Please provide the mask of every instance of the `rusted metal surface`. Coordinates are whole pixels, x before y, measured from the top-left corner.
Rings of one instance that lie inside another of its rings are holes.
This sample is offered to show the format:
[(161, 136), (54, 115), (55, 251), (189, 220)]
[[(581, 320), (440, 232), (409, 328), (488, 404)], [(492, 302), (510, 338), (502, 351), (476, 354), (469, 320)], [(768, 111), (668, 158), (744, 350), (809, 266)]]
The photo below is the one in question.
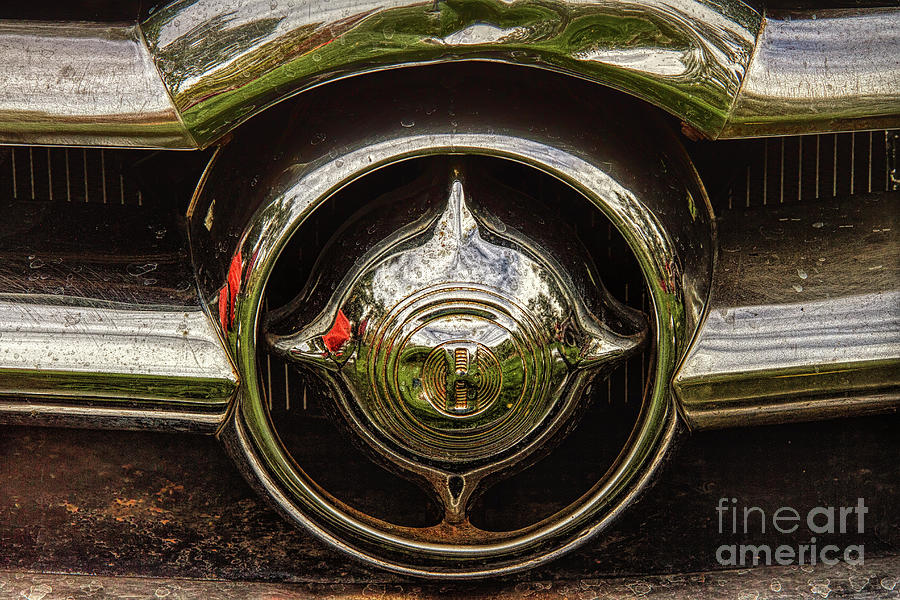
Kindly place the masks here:
[(817, 567), (805, 570), (787, 567), (680, 574), (658, 576), (535, 581), (524, 583), (425, 585), (414, 583), (388, 584), (292, 584), (128, 577), (115, 578), (86, 575), (56, 575), (0, 571), (0, 598), (42, 600), (121, 598), (165, 598), (171, 600), (198, 598), (217, 600), (239, 597), (248, 600), (296, 600), (313, 598), (356, 599), (419, 599), (463, 597), (473, 600), (489, 599), (500, 600), (527, 598), (533, 600), (632, 598), (647, 600), (705, 598), (709, 600), (742, 599), (777, 599), (800, 598), (839, 600), (895, 597), (900, 589), (900, 557), (890, 557), (873, 561), (864, 567), (852, 569), (845, 566)]
[[(671, 573), (702, 573), (721, 569), (714, 554), (722, 543), (805, 543), (809, 538), (723, 536), (717, 530), (715, 508), (719, 498), (727, 496), (764, 508), (854, 504), (862, 496), (869, 507), (864, 536), (837, 535), (836, 544), (865, 543), (866, 566), (857, 570), (824, 571), (807, 567), (728, 576), (732, 581), (754, 583), (722, 588), (721, 597), (739, 598), (744, 590), (760, 594), (746, 597), (825, 597), (811, 591), (810, 585), (829, 585), (829, 599), (845, 597), (867, 577), (857, 597), (883, 598), (888, 593), (867, 569), (878, 560), (893, 557), (881, 577), (897, 577), (900, 531), (896, 510), (900, 480), (898, 416), (799, 425), (754, 428), (737, 437), (731, 432), (708, 432), (685, 439), (677, 451), (678, 468), (665, 469), (656, 486), (601, 539), (569, 557), (532, 572), (499, 580), (448, 587), (424, 583), (360, 566), (331, 551), (288, 524), (255, 496), (211, 437), (7, 427), (0, 442), (0, 558), (0, 568), (15, 597), (26, 587), (9, 572), (89, 573), (98, 578), (130, 576), (305, 584), (297, 593), (332, 595), (373, 593), (440, 593), (446, 597), (469, 597), (486, 590), (496, 594), (552, 593), (575, 598), (625, 595), (657, 597), (710, 597), (695, 591), (721, 589), (684, 575), (690, 585), (672, 587)], [(523, 512), (538, 512), (552, 493), (577, 488), (578, 482), (560, 476), (538, 489), (508, 492), (501, 501)], [(374, 469), (360, 468), (349, 474), (360, 494), (368, 494)], [(322, 465), (343, 448), (335, 449), (310, 436)], [(371, 487), (375, 502), (391, 503), (391, 493)], [(767, 587), (776, 577), (783, 584), (780, 596)], [(705, 575), (715, 584), (723, 574)], [(79, 579), (78, 590), (92, 583)]]

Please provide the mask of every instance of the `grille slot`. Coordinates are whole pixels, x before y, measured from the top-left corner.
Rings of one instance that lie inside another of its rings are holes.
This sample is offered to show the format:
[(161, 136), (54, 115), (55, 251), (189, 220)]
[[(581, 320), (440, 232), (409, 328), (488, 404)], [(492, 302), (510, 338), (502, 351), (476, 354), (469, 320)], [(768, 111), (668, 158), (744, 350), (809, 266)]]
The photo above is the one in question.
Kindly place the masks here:
[(700, 143), (694, 146), (691, 152), (709, 192), (716, 211), (811, 201), (822, 198), (843, 197), (861, 193), (895, 190), (896, 164), (896, 143), (898, 131), (878, 131), (782, 137)]
[(132, 151), (114, 151), (99, 149), (79, 149), (36, 147), (12, 147), (5, 150), (4, 164), (0, 168), (0, 189), (6, 190), (13, 200), (61, 201), (94, 204), (143, 205), (143, 194), (131, 172), (136, 153)]
[(181, 152), (125, 149), (66, 148), (31, 146), (0, 147), (0, 199), (8, 202), (85, 204), (100, 209), (104, 206), (124, 206), (137, 211), (139, 207), (151, 206), (174, 211), (183, 215), (198, 180), (211, 155), (211, 151)]

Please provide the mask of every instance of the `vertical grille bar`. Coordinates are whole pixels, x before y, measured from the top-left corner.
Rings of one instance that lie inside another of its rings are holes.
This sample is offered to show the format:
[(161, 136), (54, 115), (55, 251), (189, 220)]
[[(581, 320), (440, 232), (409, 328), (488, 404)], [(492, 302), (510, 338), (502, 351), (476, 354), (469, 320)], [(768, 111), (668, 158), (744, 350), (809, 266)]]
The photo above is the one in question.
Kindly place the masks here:
[(895, 190), (900, 189), (900, 171), (898, 171), (898, 158), (900, 158), (900, 131), (889, 132), (885, 145), (886, 157), (885, 165), (886, 171), (884, 179), (886, 189)]

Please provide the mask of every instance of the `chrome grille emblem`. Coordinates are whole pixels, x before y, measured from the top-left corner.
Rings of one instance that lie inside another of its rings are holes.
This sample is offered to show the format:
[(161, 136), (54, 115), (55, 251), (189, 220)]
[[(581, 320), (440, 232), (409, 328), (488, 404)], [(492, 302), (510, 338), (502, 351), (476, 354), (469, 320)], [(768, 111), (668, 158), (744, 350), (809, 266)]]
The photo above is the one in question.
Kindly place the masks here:
[(488, 348), (480, 344), (449, 342), (434, 349), (424, 363), (421, 380), (426, 398), (437, 410), (453, 416), (469, 416), (487, 407), (495, 401), (499, 395), (502, 383), (502, 374), (498, 360)]
[[(247, 228), (224, 230), (243, 266), (228, 336), (242, 380), (232, 427), (222, 435), (244, 468), (292, 519), (348, 553), (404, 573), (461, 577), (506, 573), (551, 559), (605, 529), (647, 483), (676, 430), (670, 382), (706, 289), (688, 275), (708, 273), (709, 215), (696, 204), (706, 197), (682, 162), (674, 139), (620, 124), (624, 106), (589, 103), (592, 127), (557, 110), (536, 110), (517, 88), (491, 82), (469, 95), (448, 97), (426, 85), (439, 111), (418, 113), (414, 129), (402, 126), (403, 99), (380, 111), (362, 111), (363, 138), (355, 120), (340, 117), (314, 125), (329, 133), (316, 145), (294, 135), (284, 159), (260, 163), (273, 187), (233, 190), (224, 183), (205, 193), (203, 207), (214, 198), (240, 216), (257, 207)], [(411, 523), (375, 508), (350, 505), (306, 469), (306, 441), (293, 414), (267, 407), (269, 353), (296, 366), (333, 423), (377, 463), (420, 485), (441, 512)], [(609, 466), (585, 494), (546, 518), (496, 530), (483, 519), (485, 506), (476, 498), (496, 483), (546, 456), (571, 432), (590, 436), (591, 429), (623, 438), (621, 451), (610, 447)], [(653, 355), (637, 369), (647, 369), (644, 402), (622, 423), (607, 422), (602, 402), (590, 406), (592, 418), (576, 423), (596, 396), (592, 382), (636, 353), (652, 337)], [(644, 315), (619, 303), (605, 289), (601, 278), (632, 267), (640, 270), (651, 311)], [(634, 266), (598, 268), (599, 246), (616, 228), (635, 256)], [(230, 169), (241, 168), (247, 149), (223, 150)], [(569, 213), (583, 209), (587, 219), (574, 228)], [(319, 216), (340, 223), (334, 230), (318, 227)], [(204, 224), (191, 230), (204, 240)], [(201, 249), (214, 254), (219, 247), (211, 243)], [(492, 388), (486, 377), (499, 372)]]

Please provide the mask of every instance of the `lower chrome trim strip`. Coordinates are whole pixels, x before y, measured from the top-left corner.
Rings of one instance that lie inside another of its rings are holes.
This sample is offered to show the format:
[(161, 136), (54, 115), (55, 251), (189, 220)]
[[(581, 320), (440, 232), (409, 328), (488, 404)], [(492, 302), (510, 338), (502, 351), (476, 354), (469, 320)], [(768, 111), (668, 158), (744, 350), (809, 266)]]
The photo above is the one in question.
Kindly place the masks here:
[(898, 228), (900, 224), (900, 192), (855, 196), (852, 201), (825, 201), (729, 214), (719, 220), (719, 252), (707, 316), (673, 384), (687, 422), (694, 428), (723, 427), (826, 418), (834, 416), (896, 410), (900, 403), (900, 260)]
[(51, 424), (73, 423), (116, 427), (123, 421), (166, 429), (186, 427), (187, 421), (214, 427), (224, 418), (238, 379), (208, 317), (200, 308), (182, 307), (168, 310), (150, 307), (55, 303), (51, 296), (42, 304), (33, 296), (24, 301), (10, 295), (0, 301), (0, 396), (8, 399), (0, 403), (0, 421), (21, 420)]
[(92, 406), (81, 404), (49, 403), (31, 400), (26, 402), (12, 402), (0, 401), (0, 422), (15, 425), (97, 429), (126, 430), (169, 431), (210, 434), (216, 432), (224, 422), (225, 414), (220, 411), (207, 414), (199, 411), (173, 411), (161, 406), (157, 409)]

